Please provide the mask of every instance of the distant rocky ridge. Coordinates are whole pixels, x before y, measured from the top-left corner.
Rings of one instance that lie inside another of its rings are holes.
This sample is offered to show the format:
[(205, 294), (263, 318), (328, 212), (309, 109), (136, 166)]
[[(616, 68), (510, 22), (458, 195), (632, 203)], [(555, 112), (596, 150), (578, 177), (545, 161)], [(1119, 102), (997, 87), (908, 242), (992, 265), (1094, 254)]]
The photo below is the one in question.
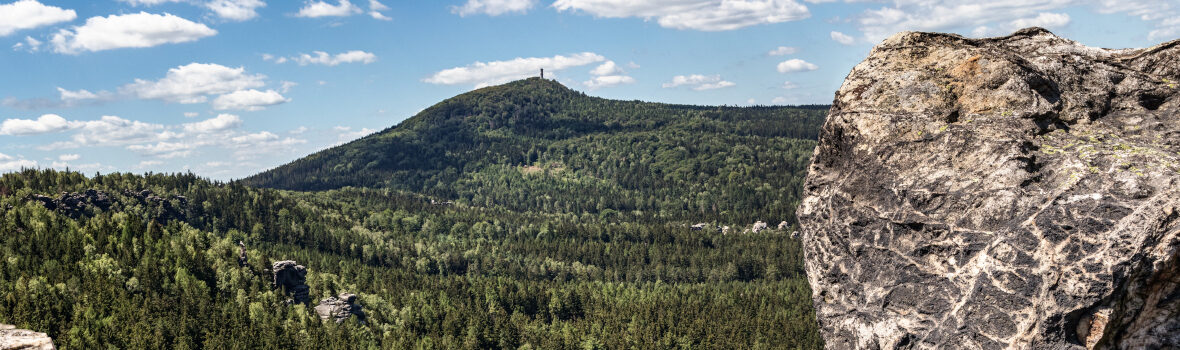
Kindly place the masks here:
[(1006, 37), (973, 39), (947, 34), (904, 32), (883, 41), (851, 72), (838, 92), (816, 148), (798, 212), (817, 317), (829, 349), (971, 348), (976, 349), (1068, 349), (1095, 348), (1160, 349), (1180, 345), (1180, 133), (1180, 40), (1144, 49), (1109, 50), (1084, 46), (1034, 27)]
[[(94, 207), (104, 211), (121, 202), (109, 193), (93, 189), (89, 189), (82, 192), (62, 192), (56, 197), (38, 194), (33, 194), (26, 197), (26, 201), (38, 202), (47, 209), (60, 212), (76, 219), (87, 213), (87, 208)], [(186, 197), (178, 195), (173, 195), (167, 198), (161, 197), (150, 190), (145, 189), (137, 191), (126, 190), (122, 193), (128, 198), (136, 200), (141, 204), (160, 208), (156, 213), (155, 218), (161, 221), (182, 220), (186, 219), (185, 211), (188, 201)], [(173, 205), (171, 201), (175, 201), (179, 205)]]
[(15, 326), (0, 324), (0, 350), (51, 350), (55, 349), (53, 341), (47, 334), (20, 329), (16, 329)]

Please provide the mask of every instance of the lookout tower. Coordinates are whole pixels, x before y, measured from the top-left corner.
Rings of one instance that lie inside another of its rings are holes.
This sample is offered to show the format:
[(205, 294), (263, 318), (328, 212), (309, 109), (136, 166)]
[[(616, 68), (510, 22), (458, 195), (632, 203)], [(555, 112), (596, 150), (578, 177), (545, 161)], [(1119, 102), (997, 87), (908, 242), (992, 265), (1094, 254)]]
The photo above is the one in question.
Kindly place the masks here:
[(544, 70), (542, 67), (540, 70), (540, 78), (543, 79), (544, 79)]

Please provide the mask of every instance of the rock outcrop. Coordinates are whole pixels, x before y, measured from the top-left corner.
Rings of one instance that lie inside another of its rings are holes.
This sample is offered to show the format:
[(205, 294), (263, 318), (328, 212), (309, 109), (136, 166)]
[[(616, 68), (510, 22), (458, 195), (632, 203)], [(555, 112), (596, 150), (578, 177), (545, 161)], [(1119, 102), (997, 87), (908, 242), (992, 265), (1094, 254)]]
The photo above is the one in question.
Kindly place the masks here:
[(309, 302), (309, 287), (306, 283), (306, 277), (307, 271), (305, 267), (291, 260), (285, 260), (272, 263), (273, 281), (273, 287), (278, 288), (291, 298), (287, 302), (297, 304), (304, 304)]
[(319, 304), (314, 309), (323, 320), (334, 319), (336, 323), (340, 323), (355, 315), (359, 321), (363, 323), (366, 317), (362, 305), (358, 304), (356, 295), (349, 293), (340, 293), (338, 297), (331, 297), (321, 300)]
[(57, 198), (38, 194), (31, 195), (25, 199), (41, 203), (46, 209), (58, 211), (75, 218), (79, 217), (85, 212), (86, 208), (93, 206), (103, 210), (109, 209), (113, 202), (112, 198), (105, 192), (92, 189), (80, 193), (70, 192), (61, 192)]
[(55, 349), (53, 341), (47, 334), (20, 329), (17, 329), (11, 325), (0, 324), (0, 350), (51, 350)]
[(1145, 49), (1112, 50), (1087, 47), (1033, 27), (1004, 38), (968, 39), (957, 35), (905, 32), (883, 41), (850, 73), (838, 92), (817, 146), (798, 211), (817, 316), (827, 347), (835, 349), (973, 348), (982, 349), (1164, 348), (1180, 344), (1180, 96), (1180, 40)]

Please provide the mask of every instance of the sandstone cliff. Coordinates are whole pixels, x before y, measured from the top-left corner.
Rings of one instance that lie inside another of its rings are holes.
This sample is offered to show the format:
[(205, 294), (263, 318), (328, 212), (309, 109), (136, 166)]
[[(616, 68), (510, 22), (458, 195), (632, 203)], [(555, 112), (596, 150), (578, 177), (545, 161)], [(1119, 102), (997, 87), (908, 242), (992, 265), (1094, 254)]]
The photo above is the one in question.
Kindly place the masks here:
[(0, 324), (0, 350), (51, 350), (55, 349), (53, 341), (47, 334), (20, 329), (17, 329), (11, 325)]
[(1006, 37), (978, 39), (936, 33), (900, 33), (879, 44), (849, 75), (838, 92), (816, 149), (798, 212), (817, 314), (827, 346), (834, 349), (961, 348), (986, 349), (1021, 348), (1166, 348), (1180, 343), (1180, 140), (1180, 40), (1145, 49), (1109, 50), (1084, 46), (1032, 27)]

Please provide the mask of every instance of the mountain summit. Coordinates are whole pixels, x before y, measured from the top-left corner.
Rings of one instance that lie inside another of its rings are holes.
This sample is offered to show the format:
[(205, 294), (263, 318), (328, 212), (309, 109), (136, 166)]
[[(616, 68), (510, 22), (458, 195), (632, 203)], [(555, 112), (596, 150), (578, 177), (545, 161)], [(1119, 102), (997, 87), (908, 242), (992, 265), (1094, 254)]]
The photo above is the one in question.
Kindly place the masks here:
[[(406, 190), (477, 205), (502, 205), (513, 209), (579, 213), (605, 210), (659, 212), (685, 219), (738, 221), (777, 220), (793, 222), (795, 197), (826, 107), (804, 108), (780, 107), (709, 107), (612, 100), (588, 96), (550, 80), (531, 78), (468, 92), (438, 103), (398, 125), (341, 146), (334, 147), (242, 180), (246, 185), (297, 190), (324, 190), (348, 186)], [(782, 201), (781, 192), (791, 193), (791, 200)]]

